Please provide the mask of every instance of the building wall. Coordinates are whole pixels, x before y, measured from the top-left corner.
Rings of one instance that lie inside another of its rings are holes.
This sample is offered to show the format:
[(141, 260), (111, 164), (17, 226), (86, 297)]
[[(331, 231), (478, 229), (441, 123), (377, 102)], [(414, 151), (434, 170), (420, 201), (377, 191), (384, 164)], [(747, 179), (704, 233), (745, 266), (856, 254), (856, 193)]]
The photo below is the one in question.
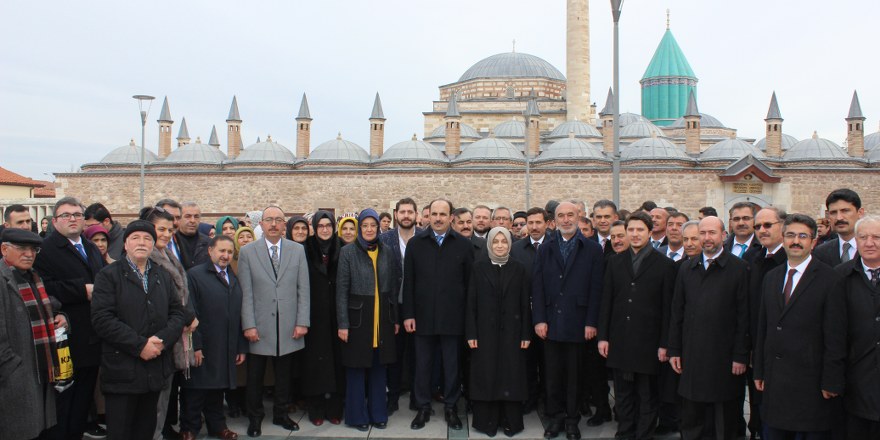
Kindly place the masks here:
[(17, 199), (28, 198), (33, 197), (33, 188), (24, 186), (4, 185), (0, 185), (0, 199)]

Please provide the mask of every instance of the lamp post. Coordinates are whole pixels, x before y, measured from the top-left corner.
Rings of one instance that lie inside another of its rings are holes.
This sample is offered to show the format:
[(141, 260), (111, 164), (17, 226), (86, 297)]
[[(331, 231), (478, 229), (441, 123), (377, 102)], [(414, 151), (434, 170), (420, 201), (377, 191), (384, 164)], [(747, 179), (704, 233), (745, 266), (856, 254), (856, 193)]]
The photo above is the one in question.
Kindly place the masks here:
[(611, 0), (611, 5), (613, 21), (613, 110), (613, 118), (612, 122), (613, 134), (613, 161), (612, 165), (613, 183), (612, 193), (614, 202), (619, 208), (620, 204), (620, 150), (619, 127), (619, 52), (619, 37), (618, 24), (622, 10), (623, 0)]
[[(147, 116), (152, 102), (155, 98), (155, 97), (147, 95), (135, 95), (132, 97), (138, 101), (139, 110), (142, 128), (141, 147), (140, 174), (140, 206), (142, 209), (145, 205), (144, 201), (145, 195), (145, 170), (145, 128)], [(144, 108), (146, 105), (146, 111)]]

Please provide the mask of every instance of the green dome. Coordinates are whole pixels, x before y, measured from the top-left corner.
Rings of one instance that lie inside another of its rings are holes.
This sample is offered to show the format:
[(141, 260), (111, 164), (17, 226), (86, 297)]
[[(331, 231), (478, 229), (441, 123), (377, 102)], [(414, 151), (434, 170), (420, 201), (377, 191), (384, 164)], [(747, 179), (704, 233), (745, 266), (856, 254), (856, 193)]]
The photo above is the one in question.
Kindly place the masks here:
[(641, 81), (642, 95), (642, 115), (656, 125), (661, 126), (668, 126), (685, 113), (689, 95), (696, 87), (698, 80), (670, 30), (667, 29)]
[(669, 29), (667, 29), (642, 79), (661, 77), (687, 77), (696, 79), (695, 75), (680, 47)]

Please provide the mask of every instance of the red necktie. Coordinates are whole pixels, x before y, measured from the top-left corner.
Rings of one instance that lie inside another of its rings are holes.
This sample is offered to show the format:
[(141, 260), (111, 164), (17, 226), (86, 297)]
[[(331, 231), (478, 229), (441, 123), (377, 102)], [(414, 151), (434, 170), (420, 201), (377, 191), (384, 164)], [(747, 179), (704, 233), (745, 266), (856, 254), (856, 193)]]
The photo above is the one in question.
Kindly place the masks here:
[(785, 300), (785, 304), (788, 304), (792, 295), (793, 285), (793, 276), (798, 271), (794, 268), (789, 268), (788, 274), (786, 282), (783, 293)]

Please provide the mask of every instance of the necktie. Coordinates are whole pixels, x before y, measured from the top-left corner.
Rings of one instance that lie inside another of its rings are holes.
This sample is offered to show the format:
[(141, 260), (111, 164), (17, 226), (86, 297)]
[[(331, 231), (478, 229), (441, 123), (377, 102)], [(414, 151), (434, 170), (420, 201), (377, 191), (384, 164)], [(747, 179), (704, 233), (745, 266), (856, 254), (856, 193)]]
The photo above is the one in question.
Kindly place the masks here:
[(74, 245), (74, 246), (79, 253), (81, 257), (84, 261), (88, 262), (88, 258), (86, 252), (82, 243), (78, 243)]
[(709, 259), (706, 259), (706, 269), (708, 270), (712, 265), (714, 261), (715, 260), (711, 258), (707, 258)]
[(609, 241), (609, 239), (605, 238), (607, 239), (603, 239), (602, 242), (603, 253), (605, 251)]
[(742, 258), (745, 252), (747, 246), (744, 244), (737, 244), (735, 245), (739, 247), (739, 251), (737, 255), (740, 258)]
[(765, 257), (767, 259), (772, 259), (774, 255), (772, 252), (768, 252)]
[(540, 242), (534, 242), (533, 245), (534, 248), (536, 252), (537, 252), (540, 246)]
[(876, 268), (878, 269), (868, 269), (871, 274), (871, 282), (874, 287), (877, 287), (880, 282), (880, 268)]
[(225, 270), (222, 270), (218, 272), (218, 277), (222, 280), (224, 284), (228, 287), (229, 283), (226, 272)]
[(674, 261), (678, 261), (678, 260), (680, 257), (678, 252), (673, 252), (670, 254), (670, 258)]
[(437, 235), (435, 236), (438, 246), (441, 246), (444, 239), (444, 236), (442, 235)]
[(850, 260), (850, 250), (852, 247), (850, 243), (849, 242), (845, 242), (842, 247), (841, 261), (842, 263), (846, 262)]
[(271, 260), (273, 268), (277, 277), (279, 271), (280, 265), (279, 257), (278, 252), (278, 245), (274, 245), (270, 247), (271, 253)]
[(783, 293), (785, 301), (785, 305), (789, 303), (793, 288), (793, 277), (797, 271), (795, 268), (789, 268), (788, 274), (786, 282)]
[(180, 256), (174, 239), (172, 239), (169, 243), (169, 247), (171, 248), (172, 252), (177, 259), (180, 260)]
[(660, 241), (658, 241), (652, 240), (652, 244), (653, 248), (658, 249), (660, 245)]

